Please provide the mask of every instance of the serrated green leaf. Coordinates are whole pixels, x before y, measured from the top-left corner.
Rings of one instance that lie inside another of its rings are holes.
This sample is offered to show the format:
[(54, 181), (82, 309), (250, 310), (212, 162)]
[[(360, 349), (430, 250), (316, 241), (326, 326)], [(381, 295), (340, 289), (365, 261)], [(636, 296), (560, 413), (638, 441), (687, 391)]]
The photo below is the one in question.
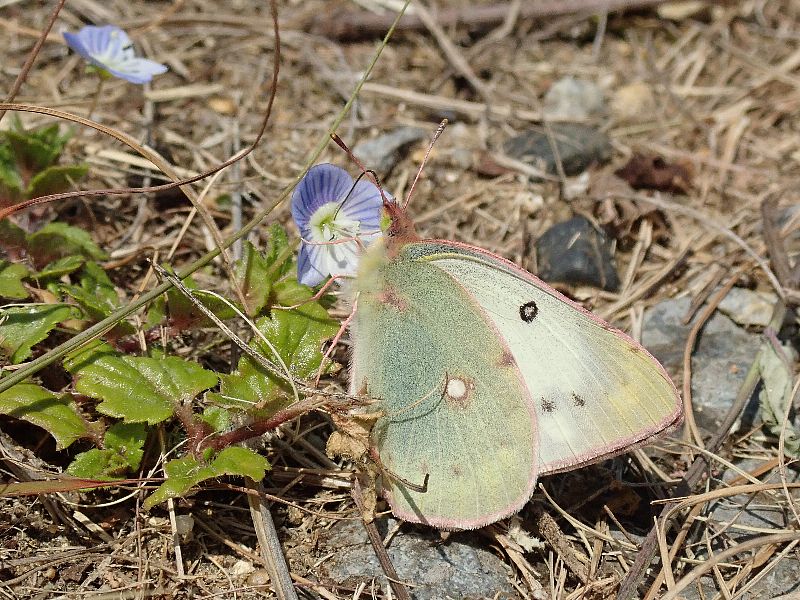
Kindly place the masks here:
[(35, 265), (39, 268), (61, 258), (71, 255), (81, 255), (96, 260), (101, 260), (107, 258), (106, 254), (93, 242), (90, 235), (82, 229), (60, 222), (52, 222), (33, 234), (29, 235), (27, 240), (28, 250), (34, 261)]
[(23, 299), (28, 296), (28, 292), (22, 284), (22, 280), (29, 275), (29, 271), (24, 265), (0, 260), (0, 297), (12, 299)]
[(55, 438), (58, 450), (66, 447), (76, 440), (89, 435), (86, 422), (82, 419), (67, 395), (58, 395), (35, 384), (19, 383), (0, 394), (0, 413), (30, 422), (46, 430)]
[(119, 354), (104, 345), (81, 351), (64, 361), (64, 366), (76, 379), (75, 388), (77, 392), (102, 400), (96, 409), (103, 414), (124, 419), (127, 423), (142, 423), (157, 424), (172, 416), (176, 407), (193, 398), (202, 391), (217, 385), (217, 375), (204, 369), (195, 363), (171, 356), (160, 358), (138, 357)]
[(75, 456), (71, 464), (67, 467), (66, 471), (69, 475), (89, 479), (110, 481), (123, 478), (127, 472), (129, 467), (127, 461), (116, 450), (106, 449), (90, 449)]
[(200, 418), (211, 426), (215, 432), (220, 432), (229, 430), (232, 426), (233, 420), (231, 413), (226, 409), (216, 406), (207, 406), (204, 410)]
[(267, 304), (274, 283), (284, 276), (292, 267), (292, 253), (285, 230), (280, 225), (274, 224), (270, 227), (267, 250), (260, 254), (251, 243), (246, 241), (243, 245), (243, 255), (241, 260), (236, 262), (235, 273), (245, 297), (247, 315), (252, 316), (258, 314)]
[(35, 174), (31, 179), (27, 186), (26, 195), (29, 199), (47, 195), (59, 193), (73, 188), (75, 183), (79, 181), (85, 177), (88, 171), (88, 165), (67, 165), (63, 166), (51, 166)]
[[(325, 309), (316, 302), (309, 302), (294, 310), (274, 310), (272, 317), (264, 317), (256, 321), (257, 328), (274, 346), (294, 378), (304, 379), (315, 376), (323, 360), (322, 343), (334, 336), (339, 329), (339, 323), (330, 317)], [(209, 400), (221, 406), (237, 408), (258, 415), (272, 414), (292, 401), (290, 386), (284, 381), (269, 373), (245, 354), (240, 360), (236, 371), (231, 374), (220, 374), (220, 392), (206, 394)], [(273, 352), (257, 338), (249, 344), (272, 362), (278, 364)]]
[(31, 354), (32, 347), (47, 338), (50, 331), (59, 323), (78, 316), (76, 308), (63, 304), (31, 304), (0, 309), (0, 351), (7, 355), (13, 365), (26, 360)]
[(228, 447), (221, 451), (211, 463), (204, 464), (189, 456), (167, 462), (164, 467), (168, 479), (150, 496), (144, 501), (144, 508), (148, 510), (154, 506), (169, 499), (182, 496), (188, 492), (192, 487), (205, 480), (225, 475), (249, 477), (257, 481), (263, 479), (267, 470), (271, 468), (269, 462), (263, 457), (250, 449), (239, 447)]
[(86, 261), (85, 257), (78, 255), (70, 255), (51, 262), (42, 269), (35, 273), (34, 278), (38, 280), (42, 279), (57, 278), (78, 270)]
[(147, 436), (147, 426), (143, 423), (128, 423), (120, 422), (112, 425), (106, 432), (104, 440), (107, 449), (115, 450), (125, 461), (129, 469), (134, 471), (138, 468), (144, 453), (143, 449)]
[(143, 454), (143, 447), (147, 436), (146, 426), (141, 423), (116, 423), (109, 428), (105, 435), (105, 449), (94, 449), (78, 454), (67, 469), (67, 473), (76, 477), (105, 480), (121, 479), (130, 471), (135, 471), (139, 467)]

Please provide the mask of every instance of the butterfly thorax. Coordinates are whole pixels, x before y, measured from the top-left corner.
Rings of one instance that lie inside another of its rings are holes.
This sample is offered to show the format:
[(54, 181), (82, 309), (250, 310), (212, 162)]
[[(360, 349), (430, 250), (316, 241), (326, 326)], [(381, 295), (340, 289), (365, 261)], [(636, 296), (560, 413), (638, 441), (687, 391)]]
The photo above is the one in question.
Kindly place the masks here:
[(389, 257), (396, 257), (402, 247), (406, 244), (412, 242), (420, 241), (421, 239), (417, 233), (413, 221), (401, 205), (393, 202), (388, 202), (384, 204), (384, 209), (390, 220), (390, 224), (385, 233), (387, 239), (386, 246)]

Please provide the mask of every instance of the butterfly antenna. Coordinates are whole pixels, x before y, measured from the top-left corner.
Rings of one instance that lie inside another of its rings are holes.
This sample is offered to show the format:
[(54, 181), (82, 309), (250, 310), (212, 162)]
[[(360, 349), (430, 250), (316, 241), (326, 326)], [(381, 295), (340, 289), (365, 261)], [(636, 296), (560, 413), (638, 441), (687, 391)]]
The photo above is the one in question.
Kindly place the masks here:
[(448, 123), (448, 119), (443, 119), (433, 136), (412, 184), (410, 188), (405, 201), (403, 204), (403, 210), (408, 206), (416, 184), (420, 177), (423, 169), (429, 157), (434, 145), (444, 130)]
[(374, 170), (366, 168), (363, 164), (353, 153), (344, 141), (335, 132), (330, 134), (331, 139), (338, 145), (359, 168), (361, 170), (361, 174), (356, 182), (367, 174), (369, 174), (373, 182), (378, 188), (385, 205), (389, 202), (379, 178)]

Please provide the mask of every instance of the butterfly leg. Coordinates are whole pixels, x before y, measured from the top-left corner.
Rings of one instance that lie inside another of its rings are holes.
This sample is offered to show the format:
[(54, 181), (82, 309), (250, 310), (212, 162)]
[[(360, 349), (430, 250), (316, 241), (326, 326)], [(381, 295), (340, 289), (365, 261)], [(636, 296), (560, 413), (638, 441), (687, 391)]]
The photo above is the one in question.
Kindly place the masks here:
[(325, 353), (315, 378), (315, 386), (318, 385), (326, 363), (326, 360), (329, 360), (334, 350), (342, 336), (349, 326), (355, 316), (357, 308), (358, 298), (356, 297), (353, 302), (353, 305), (350, 313), (342, 324)]

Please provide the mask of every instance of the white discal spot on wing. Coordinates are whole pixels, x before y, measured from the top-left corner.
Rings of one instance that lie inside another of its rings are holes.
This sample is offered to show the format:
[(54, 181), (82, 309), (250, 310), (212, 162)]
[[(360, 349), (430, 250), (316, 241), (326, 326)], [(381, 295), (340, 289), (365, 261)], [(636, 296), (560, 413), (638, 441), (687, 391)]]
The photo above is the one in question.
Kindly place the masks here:
[(475, 388), (475, 382), (469, 378), (455, 377), (448, 377), (445, 386), (445, 399), (449, 404), (454, 405), (460, 408), (466, 408), (469, 402), (471, 395)]
[(461, 400), (466, 396), (467, 392), (467, 387), (465, 382), (461, 379), (454, 378), (448, 381), (447, 386), (446, 393), (454, 400)]

